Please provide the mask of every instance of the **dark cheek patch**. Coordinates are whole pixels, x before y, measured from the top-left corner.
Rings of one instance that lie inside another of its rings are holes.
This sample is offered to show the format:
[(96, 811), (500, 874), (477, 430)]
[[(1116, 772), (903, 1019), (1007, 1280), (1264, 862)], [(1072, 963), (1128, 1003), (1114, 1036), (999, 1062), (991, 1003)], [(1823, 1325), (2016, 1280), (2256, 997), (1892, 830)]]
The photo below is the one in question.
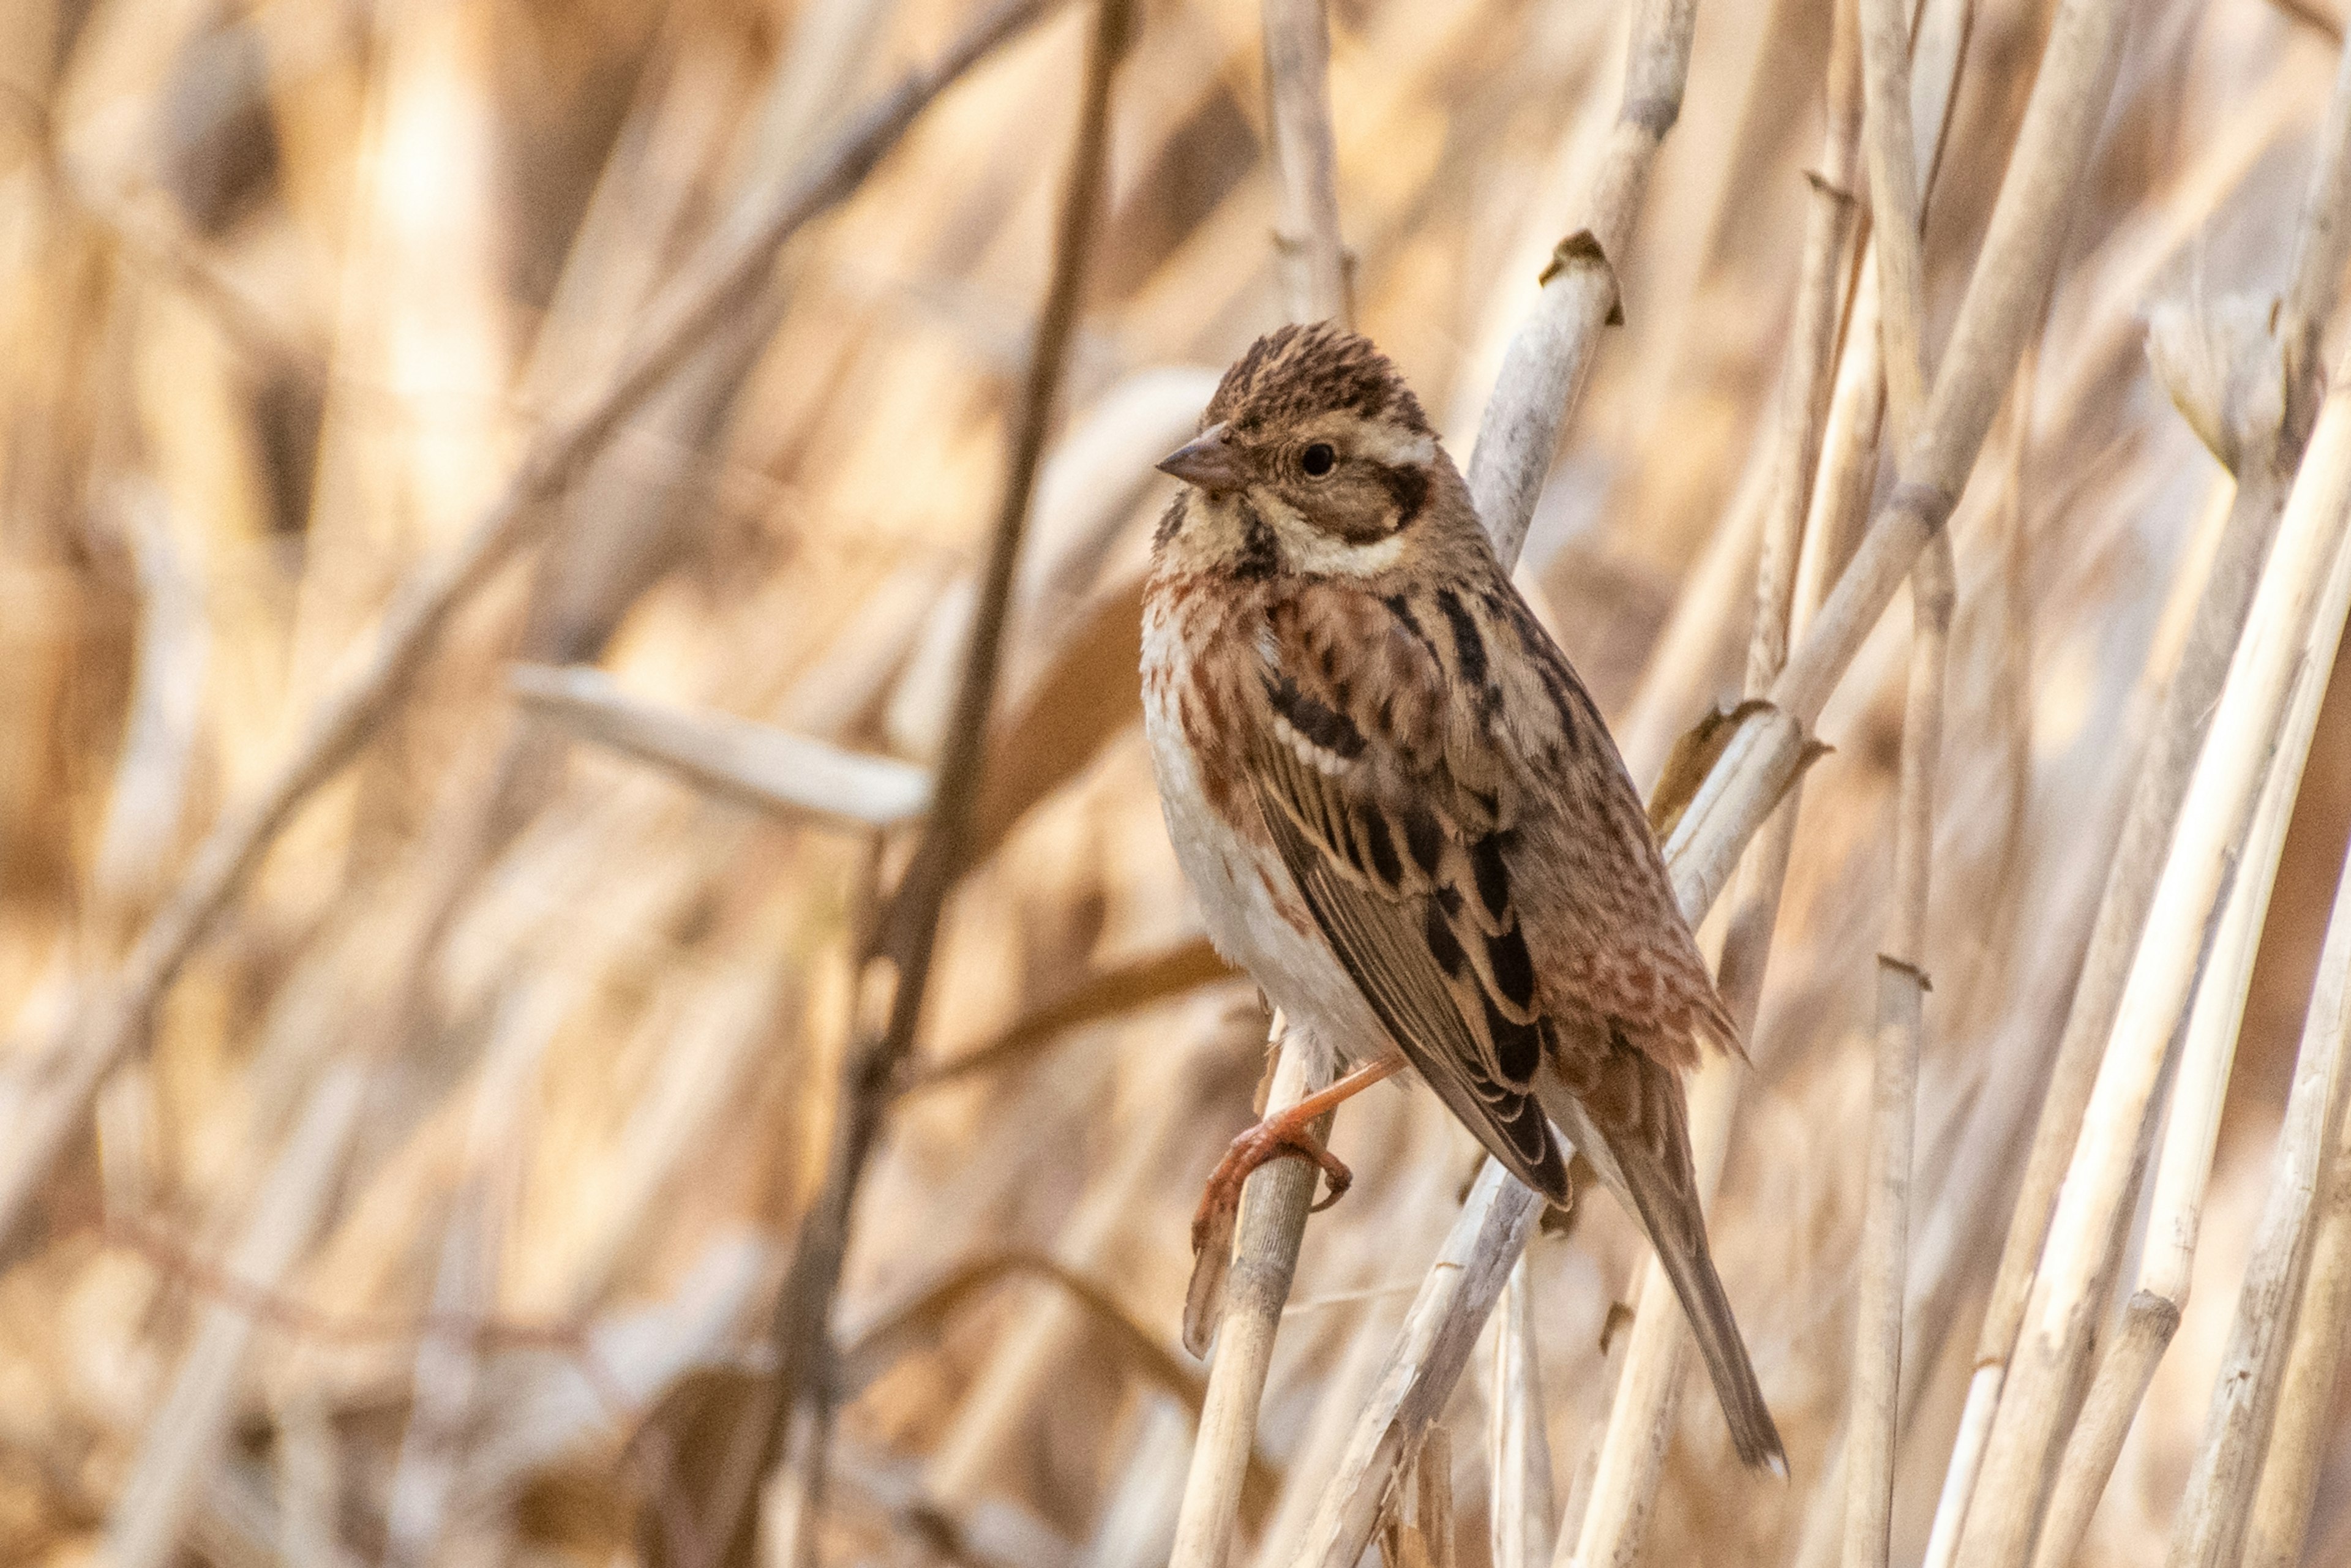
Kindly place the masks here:
[(1426, 505), (1429, 486), (1426, 471), (1416, 466), (1394, 466), (1375, 465), (1375, 471), (1389, 495), (1395, 512), (1395, 531), (1401, 531), (1415, 520)]

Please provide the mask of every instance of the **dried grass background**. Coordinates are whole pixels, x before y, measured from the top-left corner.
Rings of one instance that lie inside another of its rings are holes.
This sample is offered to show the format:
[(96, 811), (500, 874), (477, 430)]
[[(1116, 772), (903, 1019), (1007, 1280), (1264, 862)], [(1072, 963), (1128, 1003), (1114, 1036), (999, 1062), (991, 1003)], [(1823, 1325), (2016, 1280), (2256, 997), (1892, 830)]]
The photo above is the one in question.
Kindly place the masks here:
[[(948, 86), (621, 426), (554, 479), (525, 549), (460, 602), (399, 701), (370, 708), (352, 764), (307, 795), (173, 977), (20, 1215), (0, 1274), (0, 1563), (683, 1563), (706, 1558), (717, 1476), (775, 1362), (768, 1325), (835, 1129), (835, 1084), (884, 998), (856, 958), (908, 863), (947, 722), (1052, 251), (1091, 21), (1053, 9)], [(548, 428), (604, 381), (698, 257), (977, 15), (962, 0), (21, 0), (0, 9), (0, 1138), (19, 1145), (214, 824), (260, 796), (360, 666), (398, 586), (453, 555)], [(1108, 197), (1033, 514), (958, 887), (904, 1091), (858, 1197), (835, 1320), (841, 1404), (816, 1561), (1113, 1566), (1165, 1563), (1204, 1373), (1178, 1343), (1188, 1218), (1216, 1155), (1252, 1113), (1266, 1020), (1206, 950), (1163, 834), (1141, 740), (1134, 664), (1141, 561), (1168, 487), (1149, 464), (1188, 432), (1218, 369), (1283, 314), (1259, 16), (1249, 0), (1143, 5), (1111, 103)], [(2037, 342), (1950, 526), (1958, 571), (1925, 955), (1905, 1402), (1892, 1561), (1924, 1550), (2033, 1120), (2125, 805), (2232, 487), (2143, 351), (2151, 316), (2201, 327), (2283, 287), (2340, 24), (2326, 3), (2137, 5)], [(1520, 577), (1614, 721), (1646, 788), (1676, 736), (1740, 689), (1754, 537), (1819, 142), (1829, 7), (1702, 5), (1682, 108), (1627, 249), (1608, 336), (1543, 491)], [(1715, 1248), (1791, 1456), (1786, 1486), (1738, 1470), (1702, 1379), (1684, 1394), (1643, 1561), (1827, 1563), (1836, 1552), (1867, 1151), (1877, 955), (1892, 898), (1895, 786), (1910, 640), (1907, 593), (1863, 647), (1816, 729), (1834, 748), (1807, 775), (1753, 1066), (1714, 1214)], [(1333, 0), (1330, 96), (1357, 322), (1397, 359), (1464, 461), (1536, 276), (1576, 216), (1616, 112), (1632, 5), (1598, 0)], [(2230, 1082), (2191, 1291), (2076, 1560), (2149, 1563), (2172, 1541), (2273, 1166), (2351, 808), (2351, 683), (2338, 683), (2286, 830)], [(1478, 1165), (1471, 1140), (1418, 1090), (1366, 1094), (1340, 1116), (1355, 1189), (1310, 1226), (1265, 1395), (1234, 1561), (1281, 1565)], [(1562, 1506), (1578, 1507), (1624, 1337), (1611, 1333), (1644, 1255), (1637, 1231), (1607, 1200), (1528, 1251), (1541, 1430)], [(1966, 5), (1968, 43), (1923, 235), (1928, 339), (1957, 311), (2050, 26), (2050, 5)], [(1388, 1550), (1489, 1563), (1494, 1354), (1482, 1345), (1446, 1409)], [(2300, 1562), (2351, 1560), (2345, 1401), (2320, 1403), (2315, 1504)]]

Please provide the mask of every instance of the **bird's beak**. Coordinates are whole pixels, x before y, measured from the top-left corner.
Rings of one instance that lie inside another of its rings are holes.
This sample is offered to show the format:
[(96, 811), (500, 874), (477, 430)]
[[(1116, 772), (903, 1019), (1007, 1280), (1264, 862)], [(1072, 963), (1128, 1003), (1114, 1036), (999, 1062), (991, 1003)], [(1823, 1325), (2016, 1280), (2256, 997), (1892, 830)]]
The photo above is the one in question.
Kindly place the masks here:
[(1226, 439), (1226, 425), (1220, 422), (1203, 432), (1194, 440), (1173, 453), (1155, 465), (1161, 471), (1194, 486), (1213, 491), (1239, 488), (1243, 477), (1237, 455)]

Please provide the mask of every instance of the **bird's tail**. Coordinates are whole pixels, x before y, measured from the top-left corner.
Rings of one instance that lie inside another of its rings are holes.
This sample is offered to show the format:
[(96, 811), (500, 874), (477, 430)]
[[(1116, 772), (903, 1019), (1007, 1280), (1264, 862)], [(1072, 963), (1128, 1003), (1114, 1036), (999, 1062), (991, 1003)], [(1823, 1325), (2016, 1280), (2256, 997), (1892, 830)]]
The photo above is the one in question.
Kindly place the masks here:
[(1554, 1073), (1538, 1073), (1536, 1086), (1549, 1113), (1640, 1222), (1677, 1295), (1710, 1375), (1737, 1452), (1746, 1465), (1788, 1476), (1785, 1453), (1708, 1249), (1677, 1074), (1633, 1047), (1613, 1052), (1606, 1088), (1630, 1090), (1626, 1095), (1603, 1092), (1594, 1098), (1625, 1115), (1608, 1114), (1606, 1127)]

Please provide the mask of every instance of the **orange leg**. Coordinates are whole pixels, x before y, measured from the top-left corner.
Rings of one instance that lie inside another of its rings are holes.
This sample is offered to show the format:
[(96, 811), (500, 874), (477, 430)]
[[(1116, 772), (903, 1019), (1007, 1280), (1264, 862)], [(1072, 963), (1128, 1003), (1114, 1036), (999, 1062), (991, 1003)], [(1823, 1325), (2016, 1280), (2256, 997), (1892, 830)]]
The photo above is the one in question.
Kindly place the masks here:
[(1352, 1173), (1314, 1136), (1310, 1124), (1345, 1100), (1401, 1070), (1405, 1064), (1401, 1055), (1392, 1051), (1348, 1072), (1332, 1084), (1269, 1116), (1237, 1136), (1210, 1176), (1194, 1220), (1193, 1239), (1196, 1255), (1217, 1228), (1218, 1218), (1228, 1218), (1238, 1205), (1244, 1183), (1258, 1167), (1282, 1156), (1311, 1159), (1327, 1176), (1328, 1194), (1311, 1207), (1316, 1212), (1336, 1202), (1352, 1184)]

